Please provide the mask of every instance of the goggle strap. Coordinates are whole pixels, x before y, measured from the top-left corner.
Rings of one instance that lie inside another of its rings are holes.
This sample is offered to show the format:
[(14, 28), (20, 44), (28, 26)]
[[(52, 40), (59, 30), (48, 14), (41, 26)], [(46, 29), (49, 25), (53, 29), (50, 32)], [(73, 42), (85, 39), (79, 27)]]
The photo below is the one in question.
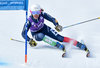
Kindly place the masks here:
[(32, 11), (30, 10), (31, 15), (32, 13)]

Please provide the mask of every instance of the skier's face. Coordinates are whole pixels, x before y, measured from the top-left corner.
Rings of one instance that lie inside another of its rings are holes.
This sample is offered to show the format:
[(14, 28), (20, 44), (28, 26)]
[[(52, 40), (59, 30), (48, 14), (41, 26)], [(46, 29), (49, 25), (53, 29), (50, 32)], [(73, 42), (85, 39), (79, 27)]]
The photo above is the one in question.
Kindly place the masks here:
[(38, 19), (40, 17), (38, 16), (40, 15), (36, 14), (32, 16), (35, 18), (33, 19)]
[(31, 12), (34, 18), (34, 19), (38, 19), (40, 14), (41, 14), (41, 11), (33, 11)]

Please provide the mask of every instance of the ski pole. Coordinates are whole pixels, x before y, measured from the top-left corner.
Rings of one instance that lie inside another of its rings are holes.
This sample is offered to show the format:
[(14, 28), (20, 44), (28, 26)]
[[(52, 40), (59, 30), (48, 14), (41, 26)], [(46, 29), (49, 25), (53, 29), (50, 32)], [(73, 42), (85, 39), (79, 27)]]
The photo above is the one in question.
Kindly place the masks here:
[(12, 40), (17, 42), (26, 43), (24, 41), (18, 40), (12, 38), (9, 40)]
[(74, 24), (67, 26), (63, 27), (62, 29), (63, 29), (74, 26), (85, 23), (92, 21), (99, 19), (100, 19), (100, 17), (99, 17), (97, 18), (96, 18), (88, 20), (81, 22)]

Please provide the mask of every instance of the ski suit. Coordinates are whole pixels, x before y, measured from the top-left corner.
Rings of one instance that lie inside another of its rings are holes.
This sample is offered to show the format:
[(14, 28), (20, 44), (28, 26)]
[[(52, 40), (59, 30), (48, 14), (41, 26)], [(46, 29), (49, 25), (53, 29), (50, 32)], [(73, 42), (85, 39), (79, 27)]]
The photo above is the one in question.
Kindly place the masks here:
[[(39, 16), (38, 20), (34, 19), (35, 18), (31, 15), (30, 17), (29, 15), (27, 27), (27, 31), (29, 31), (30, 28), (30, 30), (33, 38), (34, 36), (37, 41), (42, 41), (45, 35), (46, 35), (60, 42), (65, 42), (70, 43), (68, 42), (74, 41), (73, 44), (74, 45), (82, 49), (85, 49), (86, 48), (84, 44), (82, 47), (82, 44), (75, 40), (67, 37), (62, 36), (59, 34), (54, 30), (50, 27), (45, 24), (44, 23), (44, 19), (45, 19), (53, 23), (55, 26), (59, 24), (58, 23), (57, 20), (48, 14), (44, 12), (41, 12), (40, 16)], [(22, 36), (25, 40), (25, 24), (22, 31)], [(27, 36), (27, 40), (29, 41), (30, 40), (29, 36)]]

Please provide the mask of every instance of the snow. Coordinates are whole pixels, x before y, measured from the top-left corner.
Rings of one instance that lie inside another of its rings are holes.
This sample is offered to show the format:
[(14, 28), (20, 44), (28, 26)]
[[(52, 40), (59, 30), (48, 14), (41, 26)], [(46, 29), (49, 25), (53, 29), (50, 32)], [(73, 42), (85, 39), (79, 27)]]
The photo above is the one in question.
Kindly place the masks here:
[[(21, 32), (24, 24), (25, 22), (25, 11), (21, 10), (19, 11), (0, 11), (0, 50), (0, 68), (100, 68), (100, 46), (100, 24), (100, 20), (97, 20), (84, 24), (71, 27), (65, 29), (61, 32), (60, 33), (61, 35), (69, 37), (75, 39), (79, 41), (82, 39), (90, 50), (92, 55), (93, 56), (89, 58), (85, 57), (86, 53), (78, 48), (71, 45), (72, 46), (68, 46), (68, 44), (66, 44), (68, 55), (70, 57), (66, 58), (63, 58), (61, 57), (63, 52), (60, 50), (43, 42), (36, 42), (38, 43), (37, 47), (33, 47), (33, 48), (28, 45), (28, 60), (27, 64), (25, 64), (24, 59), (25, 59), (24, 55), (25, 51), (25, 44), (19, 42), (11, 41), (10, 38), (12, 38), (24, 41), (24, 40), (21, 36)], [(100, 1), (98, 0), (29, 0), (29, 7), (33, 4), (40, 4), (45, 11), (56, 18), (62, 26), (65, 26), (77, 23), (83, 21), (98, 17), (100, 16), (99, 14), (100, 12), (99, 8), (100, 4), (99, 5)], [(45, 23), (50, 26), (54, 29), (54, 25), (51, 23), (45, 20)], [(29, 36), (31, 37), (30, 33), (28, 31)]]

